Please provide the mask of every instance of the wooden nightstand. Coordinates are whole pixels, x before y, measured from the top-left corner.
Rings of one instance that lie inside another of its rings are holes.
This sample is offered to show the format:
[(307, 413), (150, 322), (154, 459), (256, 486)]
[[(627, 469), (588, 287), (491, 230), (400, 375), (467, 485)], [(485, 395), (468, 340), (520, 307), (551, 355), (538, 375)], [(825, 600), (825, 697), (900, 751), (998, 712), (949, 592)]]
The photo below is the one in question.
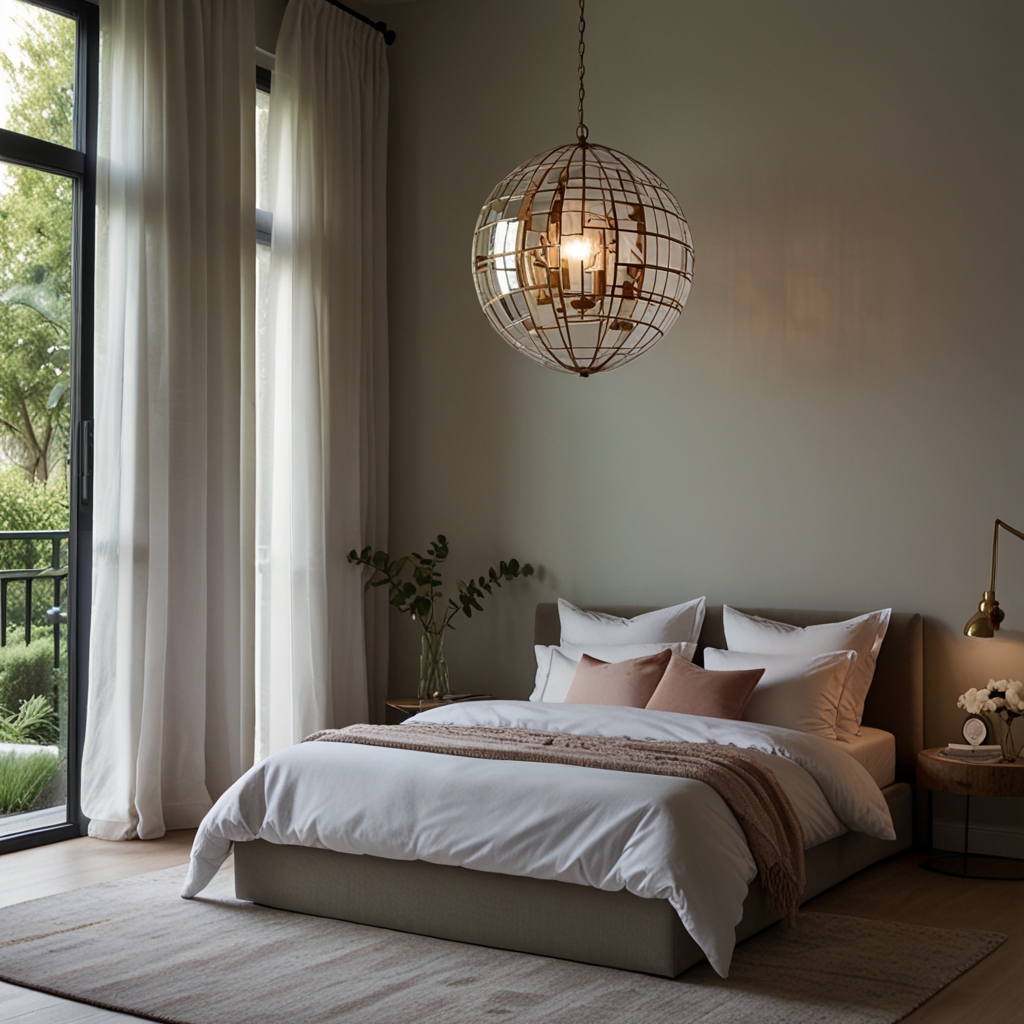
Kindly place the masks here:
[(489, 694), (451, 693), (441, 699), (397, 698), (385, 700), (385, 715), (387, 724), (400, 724), (408, 718), (423, 711), (457, 702), (487, 700), (493, 699)]
[[(984, 764), (965, 763), (939, 757), (938, 752), (941, 748), (932, 748), (918, 753), (916, 776), (918, 786), (928, 789), (928, 834), (929, 856), (921, 866), (944, 874), (973, 878), (987, 878), (1009, 880), (1024, 880), (1024, 859), (1008, 858), (968, 853), (971, 796), (1024, 797), (1024, 761)], [(933, 847), (932, 794), (935, 790), (967, 797), (963, 853), (935, 855)]]

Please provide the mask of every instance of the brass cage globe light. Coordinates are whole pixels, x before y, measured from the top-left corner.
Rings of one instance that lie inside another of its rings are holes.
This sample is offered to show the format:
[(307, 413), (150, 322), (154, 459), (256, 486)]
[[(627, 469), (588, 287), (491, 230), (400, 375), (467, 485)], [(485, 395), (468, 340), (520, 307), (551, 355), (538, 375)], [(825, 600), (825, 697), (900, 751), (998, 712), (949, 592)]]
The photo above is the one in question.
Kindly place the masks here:
[(545, 367), (585, 377), (619, 367), (645, 353), (672, 327), (687, 300), (693, 276), (694, 254), (689, 228), (680, 206), (664, 182), (649, 168), (621, 152), (589, 143), (583, 116), (584, 86), (584, 0), (580, 0), (579, 43), (579, 122), (576, 142), (541, 153), (518, 166), (492, 190), (477, 219), (473, 248), (473, 270), (478, 299), (493, 328), (514, 348)]

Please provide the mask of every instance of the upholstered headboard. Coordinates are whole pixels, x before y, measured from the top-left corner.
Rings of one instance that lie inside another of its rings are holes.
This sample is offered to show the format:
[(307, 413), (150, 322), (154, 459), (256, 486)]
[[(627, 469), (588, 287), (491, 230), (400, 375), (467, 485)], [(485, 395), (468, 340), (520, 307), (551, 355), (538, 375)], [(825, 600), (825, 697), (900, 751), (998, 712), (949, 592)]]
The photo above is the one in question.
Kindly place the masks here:
[[(879, 654), (873, 683), (866, 702), (863, 724), (891, 732), (896, 736), (896, 772), (898, 781), (913, 781), (917, 752), (923, 748), (923, 623), (920, 614), (894, 612)], [(813, 610), (743, 608), (745, 612), (798, 626), (840, 621), (862, 613)], [(561, 639), (557, 603), (542, 603), (537, 606), (535, 624), (535, 644), (557, 645)], [(726, 648), (721, 606), (708, 606), (700, 638), (696, 661), (702, 664), (704, 647)], [(648, 606), (598, 607), (592, 610), (630, 617), (653, 609)]]

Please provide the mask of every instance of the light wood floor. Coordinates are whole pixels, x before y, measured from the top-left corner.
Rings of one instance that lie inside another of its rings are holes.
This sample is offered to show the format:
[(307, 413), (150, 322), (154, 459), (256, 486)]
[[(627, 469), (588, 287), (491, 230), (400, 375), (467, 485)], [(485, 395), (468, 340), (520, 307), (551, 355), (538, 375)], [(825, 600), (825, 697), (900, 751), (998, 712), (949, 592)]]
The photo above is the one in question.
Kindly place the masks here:
[[(1024, 1024), (1024, 882), (975, 881), (941, 876), (920, 869), (918, 855), (907, 855), (873, 867), (806, 904), (807, 909), (937, 927), (998, 931), (1010, 937), (1000, 948), (904, 1020), (910, 1024)], [(193, 831), (179, 831), (152, 842), (111, 843), (86, 838), (0, 856), (0, 907), (96, 883), (187, 862)], [(21, 1024), (95, 1024), (133, 1021), (139, 1018), (118, 1014), (0, 983), (0, 1021)]]
[(903, 1020), (908, 1024), (1023, 1024), (1024, 1015), (1024, 881), (969, 880), (936, 874), (920, 868), (921, 855), (908, 854), (869, 868), (804, 905), (806, 909), (927, 926), (999, 932), (1008, 936), (1007, 942)]

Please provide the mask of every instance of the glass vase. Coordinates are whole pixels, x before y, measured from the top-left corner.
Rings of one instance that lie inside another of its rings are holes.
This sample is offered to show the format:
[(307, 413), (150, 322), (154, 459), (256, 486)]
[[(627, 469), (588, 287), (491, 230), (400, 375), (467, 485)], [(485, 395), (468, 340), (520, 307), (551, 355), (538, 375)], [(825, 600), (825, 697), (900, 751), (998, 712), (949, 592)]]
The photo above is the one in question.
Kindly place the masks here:
[(418, 699), (436, 699), (446, 696), (450, 691), (449, 671), (443, 652), (444, 631), (436, 633), (424, 629), (421, 640), (420, 673), (418, 692)]
[(1013, 732), (1013, 726), (1018, 716), (1008, 716), (1004, 721), (1001, 741), (1002, 753), (1004, 760), (1011, 762), (1017, 760), (1018, 749), (1014, 741)]

